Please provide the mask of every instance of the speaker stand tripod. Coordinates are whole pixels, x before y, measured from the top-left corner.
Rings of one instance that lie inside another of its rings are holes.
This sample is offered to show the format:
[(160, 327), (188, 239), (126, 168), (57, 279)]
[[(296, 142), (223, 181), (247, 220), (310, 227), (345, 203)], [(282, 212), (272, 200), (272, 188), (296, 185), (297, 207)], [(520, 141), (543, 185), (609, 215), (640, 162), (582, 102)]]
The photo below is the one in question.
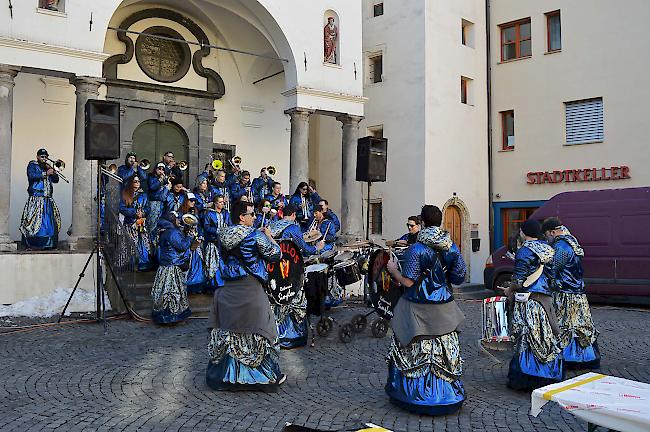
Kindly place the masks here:
[[(104, 246), (101, 239), (101, 224), (102, 178), (102, 166), (105, 161), (97, 160), (97, 203), (96, 207), (97, 213), (96, 229), (94, 241), (94, 245), (69, 297), (58, 319), (57, 323), (61, 322), (70, 303), (93, 257), (96, 256), (96, 282), (95, 284), (96, 298), (95, 322), (103, 322), (106, 331), (105, 306), (105, 301), (103, 285), (102, 281), (103, 277), (102, 267), (101, 263), (104, 256), (103, 250)], [(105, 260), (106, 266), (110, 271), (114, 281), (118, 281), (109, 260)], [(116, 284), (121, 300), (127, 305), (126, 301), (120, 286)], [(128, 313), (131, 314), (130, 310), (127, 306)]]

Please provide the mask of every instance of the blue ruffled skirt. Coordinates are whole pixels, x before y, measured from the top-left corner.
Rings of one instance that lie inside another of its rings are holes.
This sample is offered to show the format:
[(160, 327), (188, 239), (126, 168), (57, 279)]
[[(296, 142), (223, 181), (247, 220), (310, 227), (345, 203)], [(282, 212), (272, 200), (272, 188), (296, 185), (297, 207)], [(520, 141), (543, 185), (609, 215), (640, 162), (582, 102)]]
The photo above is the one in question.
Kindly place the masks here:
[(572, 338), (568, 346), (565, 347), (563, 351), (563, 355), (566, 367), (570, 369), (596, 369), (600, 368), (600, 360), (601, 356), (599, 350), (598, 343), (596, 342), (584, 348), (579, 343), (578, 338)]
[(221, 259), (221, 255), (216, 244), (211, 242), (208, 242), (205, 247), (204, 258), (205, 256), (206, 274), (206, 279), (204, 292), (211, 293), (215, 291), (216, 289), (225, 285), (225, 281), (223, 278), (223, 260)]
[(160, 266), (156, 273), (151, 293), (153, 303), (152, 320), (158, 324), (171, 324), (183, 321), (191, 315), (185, 283), (185, 275), (178, 266)]
[(284, 349), (290, 349), (304, 346), (307, 344), (308, 336), (308, 324), (306, 318), (299, 322), (296, 319), (292, 314), (287, 314), (284, 320), (278, 324), (278, 334), (280, 347)]
[(189, 294), (196, 294), (204, 292), (207, 279), (205, 275), (203, 260), (203, 253), (200, 247), (190, 252), (190, 267), (187, 273), (187, 290)]
[(57, 206), (51, 198), (30, 196), (26, 204), (24, 209), (21, 223), (22, 243), (25, 247), (33, 249), (53, 249), (57, 247), (58, 243), (58, 233), (60, 226), (60, 216)]
[(553, 360), (545, 363), (536, 359), (534, 355), (529, 349), (514, 355), (510, 362), (508, 376), (508, 387), (517, 390), (533, 390), (550, 384), (554, 384), (563, 381), (565, 377), (562, 357), (559, 356)]

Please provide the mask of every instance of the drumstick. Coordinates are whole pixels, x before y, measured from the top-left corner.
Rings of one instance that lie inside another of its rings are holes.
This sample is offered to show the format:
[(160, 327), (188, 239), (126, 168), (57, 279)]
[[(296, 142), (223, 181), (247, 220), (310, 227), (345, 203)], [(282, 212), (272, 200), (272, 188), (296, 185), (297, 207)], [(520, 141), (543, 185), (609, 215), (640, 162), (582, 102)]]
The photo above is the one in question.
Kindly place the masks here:
[(261, 227), (259, 228), (264, 228), (264, 224), (266, 215), (267, 214), (263, 212), (263, 217), (261, 223)]

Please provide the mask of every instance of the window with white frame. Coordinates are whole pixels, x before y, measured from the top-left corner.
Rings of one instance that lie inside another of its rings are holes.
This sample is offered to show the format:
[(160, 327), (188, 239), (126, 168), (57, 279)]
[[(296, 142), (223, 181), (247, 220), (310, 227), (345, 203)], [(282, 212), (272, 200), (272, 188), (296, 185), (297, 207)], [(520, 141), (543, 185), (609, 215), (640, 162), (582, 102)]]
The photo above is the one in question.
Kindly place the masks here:
[(461, 22), (461, 41), (462, 45), (467, 46), (473, 48), (474, 46), (474, 24), (468, 20), (462, 19)]
[(566, 120), (566, 145), (594, 143), (604, 141), (603, 98), (599, 97), (590, 99), (569, 102), (565, 102)]
[(65, 11), (65, 0), (39, 0), (38, 4), (38, 8), (52, 11), (64, 13)]

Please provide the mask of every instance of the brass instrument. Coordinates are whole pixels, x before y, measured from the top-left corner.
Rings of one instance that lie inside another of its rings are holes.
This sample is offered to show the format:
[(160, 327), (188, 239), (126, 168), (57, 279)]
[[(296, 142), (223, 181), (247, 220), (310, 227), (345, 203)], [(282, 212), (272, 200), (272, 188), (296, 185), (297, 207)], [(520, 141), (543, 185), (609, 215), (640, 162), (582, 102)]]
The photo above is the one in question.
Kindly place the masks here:
[(265, 168), (265, 170), (269, 176), (274, 176), (276, 173), (276, 168), (273, 166), (269, 166)]
[(223, 162), (219, 159), (213, 159), (211, 163), (212, 168), (216, 171), (223, 169)]
[(123, 183), (123, 182), (122, 178), (117, 175), (117, 165), (113, 163), (108, 166), (104, 165), (101, 165), (100, 169), (102, 174), (106, 175), (112, 179), (119, 182), (119, 183)]
[(69, 183), (69, 180), (61, 173), (65, 168), (66, 165), (64, 161), (60, 159), (54, 160), (53, 160), (48, 157), (47, 156), (47, 161), (51, 163), (47, 165), (57, 173), (59, 177), (67, 183)]
[(138, 163), (139, 167), (145, 171), (149, 170), (151, 166), (151, 164), (149, 160), (147, 159), (143, 159)]
[(181, 160), (178, 164), (178, 168), (182, 171), (184, 171), (188, 169), (188, 162), (184, 160)]
[(239, 156), (235, 156), (229, 160), (230, 163), (235, 170), (240, 170), (240, 166), (242, 162), (242, 158)]

